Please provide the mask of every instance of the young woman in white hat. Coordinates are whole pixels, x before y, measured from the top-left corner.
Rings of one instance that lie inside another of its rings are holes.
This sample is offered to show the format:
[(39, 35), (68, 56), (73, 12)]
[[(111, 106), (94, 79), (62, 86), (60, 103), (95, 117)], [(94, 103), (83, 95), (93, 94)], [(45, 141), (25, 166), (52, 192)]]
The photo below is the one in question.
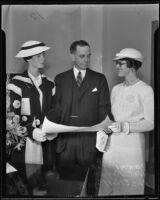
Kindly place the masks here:
[(145, 135), (149, 131), (153, 130), (154, 126), (154, 98), (153, 89), (147, 84), (138, 78), (137, 71), (141, 66), (143, 62), (143, 57), (140, 51), (132, 48), (126, 48), (117, 53), (114, 59), (117, 71), (118, 76), (124, 78), (124, 82), (121, 83), (113, 87), (111, 94), (111, 99), (112, 113), (114, 117), (115, 121), (111, 126), (113, 133), (109, 138), (107, 145), (107, 151), (103, 155), (102, 170), (99, 193), (100, 196), (107, 195), (144, 195), (145, 175)]
[[(16, 56), (18, 58), (23, 58), (28, 64), (28, 68), (24, 73), (14, 76), (7, 87), (8, 90), (10, 90), (11, 104), (11, 110), (25, 119), (25, 121), (23, 125), (27, 127), (28, 135), (25, 147), (20, 151), (15, 150), (12, 156), (12, 160), (16, 163), (22, 162), (25, 163), (41, 164), (52, 165), (55, 163), (54, 156), (54, 141), (49, 141), (44, 137), (39, 128), (43, 120), (46, 113), (50, 110), (53, 98), (55, 87), (54, 82), (50, 80), (43, 74), (39, 71), (44, 68), (45, 56), (45, 52), (51, 48), (47, 47), (44, 43), (37, 41), (26, 41), (21, 47), (21, 49)], [(16, 102), (19, 102), (21, 106), (17, 108), (14, 106)]]

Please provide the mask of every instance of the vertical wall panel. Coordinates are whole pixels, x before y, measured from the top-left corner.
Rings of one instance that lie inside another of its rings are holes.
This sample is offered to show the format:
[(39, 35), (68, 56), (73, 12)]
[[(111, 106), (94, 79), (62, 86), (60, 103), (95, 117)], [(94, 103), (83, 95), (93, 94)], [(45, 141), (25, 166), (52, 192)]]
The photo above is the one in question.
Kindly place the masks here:
[(102, 63), (102, 45), (103, 41), (102, 40), (103, 22), (103, 6), (101, 5), (88, 5), (84, 6), (85, 5), (81, 6), (81, 28), (82, 26), (81, 33), (81, 38), (87, 41), (91, 46), (92, 55), (91, 58), (91, 68), (96, 71), (101, 72), (103, 72)]

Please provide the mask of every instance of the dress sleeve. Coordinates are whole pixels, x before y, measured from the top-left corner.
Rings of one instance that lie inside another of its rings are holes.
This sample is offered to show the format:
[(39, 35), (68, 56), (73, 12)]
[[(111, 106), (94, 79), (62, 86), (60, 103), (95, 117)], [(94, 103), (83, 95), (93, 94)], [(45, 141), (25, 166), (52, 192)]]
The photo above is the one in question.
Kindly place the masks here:
[(130, 132), (145, 132), (150, 131), (154, 129), (154, 94), (153, 89), (149, 86), (148, 86), (144, 88), (140, 95), (141, 97), (141, 103), (143, 107), (144, 115), (143, 119), (138, 122), (130, 123)]
[(144, 118), (152, 123), (154, 123), (154, 93), (152, 88), (148, 86), (148, 87), (145, 91), (144, 89), (144, 93), (142, 97), (142, 102), (144, 110)]

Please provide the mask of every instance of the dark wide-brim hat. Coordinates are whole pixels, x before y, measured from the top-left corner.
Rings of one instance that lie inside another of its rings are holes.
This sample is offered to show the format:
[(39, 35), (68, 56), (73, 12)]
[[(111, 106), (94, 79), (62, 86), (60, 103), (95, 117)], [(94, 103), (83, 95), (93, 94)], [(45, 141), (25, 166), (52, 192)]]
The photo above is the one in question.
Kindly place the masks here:
[(34, 41), (30, 40), (32, 41), (28, 41), (24, 43), (21, 47), (20, 51), (17, 53), (16, 57), (19, 58), (23, 58), (36, 55), (37, 54), (41, 53), (50, 49), (52, 47), (48, 47), (42, 42), (38, 41)]

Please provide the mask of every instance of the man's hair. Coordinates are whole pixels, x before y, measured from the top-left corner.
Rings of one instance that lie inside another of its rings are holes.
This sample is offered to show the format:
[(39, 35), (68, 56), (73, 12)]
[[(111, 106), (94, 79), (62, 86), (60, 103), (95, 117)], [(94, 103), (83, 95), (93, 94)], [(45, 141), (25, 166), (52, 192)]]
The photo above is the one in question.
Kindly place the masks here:
[(83, 47), (86, 46), (90, 47), (90, 46), (87, 42), (83, 40), (78, 40), (80, 41), (75, 41), (71, 44), (70, 49), (70, 53), (72, 54), (76, 52), (77, 46)]
[(125, 58), (120, 60), (125, 60), (127, 63), (127, 67), (129, 68), (133, 68), (137, 71), (142, 65), (142, 62), (129, 58)]

